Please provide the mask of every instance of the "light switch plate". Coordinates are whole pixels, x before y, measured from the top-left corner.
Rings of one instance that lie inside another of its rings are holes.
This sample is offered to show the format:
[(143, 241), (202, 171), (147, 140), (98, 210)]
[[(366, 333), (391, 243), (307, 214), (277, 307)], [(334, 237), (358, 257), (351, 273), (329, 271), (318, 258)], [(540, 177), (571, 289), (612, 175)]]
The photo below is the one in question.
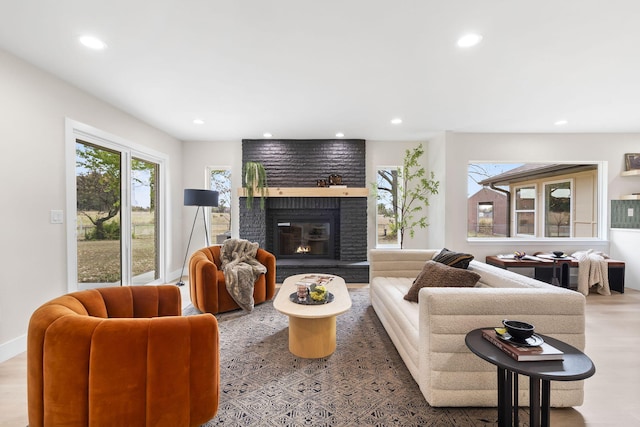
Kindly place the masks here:
[(62, 210), (51, 210), (50, 215), (50, 220), (51, 224), (63, 224), (64, 221), (63, 212)]
[(628, 217), (633, 217), (634, 215), (634, 208), (628, 208), (627, 213)]

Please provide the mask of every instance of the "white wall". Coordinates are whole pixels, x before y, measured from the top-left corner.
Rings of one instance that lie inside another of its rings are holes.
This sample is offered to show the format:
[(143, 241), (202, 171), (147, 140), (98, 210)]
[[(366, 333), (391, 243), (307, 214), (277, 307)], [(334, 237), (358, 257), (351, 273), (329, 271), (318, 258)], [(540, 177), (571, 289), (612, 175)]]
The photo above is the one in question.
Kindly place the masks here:
[(445, 147), (446, 151), (445, 160), (446, 203), (445, 244), (449, 249), (472, 253), (477, 259), (482, 260), (488, 255), (523, 250), (530, 253), (535, 251), (558, 250), (572, 251), (592, 248), (610, 253), (612, 257), (626, 262), (626, 286), (640, 290), (640, 264), (635, 262), (635, 254), (640, 243), (640, 235), (637, 231), (621, 230), (610, 231), (611, 248), (608, 241), (582, 243), (577, 244), (539, 241), (499, 242), (482, 243), (466, 241), (467, 164), (472, 161), (541, 162), (566, 161), (606, 161), (607, 211), (610, 212), (610, 200), (624, 194), (640, 191), (640, 180), (636, 177), (621, 177), (620, 172), (624, 170), (624, 152), (638, 152), (638, 134), (485, 134), (447, 133)]
[(3, 206), (0, 210), (0, 261), (0, 362), (25, 350), (27, 326), (31, 314), (40, 304), (67, 292), (66, 249), (66, 225), (50, 225), (49, 216), (52, 209), (65, 210), (65, 118), (69, 118), (163, 153), (170, 157), (168, 168), (170, 188), (168, 243), (168, 271), (177, 270), (181, 262), (179, 251), (172, 251), (171, 247), (181, 246), (183, 237), (182, 228), (171, 225), (181, 223), (182, 188), (181, 177), (181, 142), (145, 124), (74, 87), (0, 50), (0, 143), (3, 149), (0, 158), (0, 182)]
[[(232, 210), (231, 214), (232, 220), (232, 237), (237, 238), (239, 234), (239, 200), (237, 191), (242, 185), (242, 141), (211, 142), (187, 141), (183, 143), (182, 172), (182, 180), (185, 188), (192, 188), (203, 189), (208, 188), (208, 178), (206, 174), (207, 167), (231, 168), (232, 190)], [(189, 249), (189, 254), (205, 245), (206, 241), (203, 223), (199, 212), (191, 245)], [(183, 207), (183, 213), (185, 220), (183, 224), (183, 232), (186, 244), (193, 223), (196, 207)], [(186, 251), (186, 247), (182, 250)]]

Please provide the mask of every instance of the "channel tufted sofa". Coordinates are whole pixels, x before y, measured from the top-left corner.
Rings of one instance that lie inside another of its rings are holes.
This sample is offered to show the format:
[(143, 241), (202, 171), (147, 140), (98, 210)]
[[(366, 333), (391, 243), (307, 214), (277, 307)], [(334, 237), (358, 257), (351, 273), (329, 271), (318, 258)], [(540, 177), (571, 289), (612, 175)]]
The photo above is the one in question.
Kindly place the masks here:
[(219, 395), (219, 338), (217, 321), (211, 314), (182, 317), (180, 291), (175, 285), (156, 286), (123, 286), (80, 291), (56, 298), (40, 306), (31, 316), (28, 332), (27, 356), (28, 414), (30, 427), (55, 426), (198, 426), (210, 420), (217, 411)]
[[(426, 287), (419, 290), (417, 303), (408, 301), (403, 298), (427, 261), (439, 254), (440, 250), (391, 250), (375, 249), (370, 251), (370, 297), (373, 308), (428, 403), (435, 407), (497, 407), (496, 368), (470, 352), (465, 344), (465, 335), (475, 328), (500, 326), (502, 319), (523, 320), (533, 324), (538, 332), (562, 340), (581, 350), (585, 348), (585, 298), (582, 294), (476, 261), (471, 261), (467, 269), (481, 276), (475, 287)], [(583, 401), (583, 381), (552, 382), (551, 405), (555, 407), (580, 406)], [(528, 380), (522, 377), (519, 382), (519, 402), (529, 402)]]

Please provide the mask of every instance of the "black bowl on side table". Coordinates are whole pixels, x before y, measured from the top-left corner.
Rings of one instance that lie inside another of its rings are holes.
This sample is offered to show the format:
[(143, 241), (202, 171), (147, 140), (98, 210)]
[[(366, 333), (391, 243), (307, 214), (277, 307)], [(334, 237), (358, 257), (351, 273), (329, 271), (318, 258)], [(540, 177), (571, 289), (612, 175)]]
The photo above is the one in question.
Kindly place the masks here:
[(534, 326), (528, 323), (520, 321), (512, 320), (506, 320), (505, 318), (502, 322), (508, 332), (514, 340), (525, 343), (526, 339), (532, 336), (534, 332)]

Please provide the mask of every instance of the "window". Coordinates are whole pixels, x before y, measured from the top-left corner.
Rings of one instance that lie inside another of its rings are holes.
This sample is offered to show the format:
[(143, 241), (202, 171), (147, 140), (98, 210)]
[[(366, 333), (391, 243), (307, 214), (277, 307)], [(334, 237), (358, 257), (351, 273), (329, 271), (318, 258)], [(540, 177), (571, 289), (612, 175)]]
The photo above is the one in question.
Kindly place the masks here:
[(535, 232), (536, 202), (536, 190), (534, 186), (528, 186), (526, 187), (516, 188), (515, 195), (515, 211), (516, 235), (534, 236)]
[[(474, 162), (469, 164), (468, 173), (468, 238), (552, 238), (556, 239), (577, 238), (591, 239), (606, 236), (606, 209), (603, 185), (605, 165), (600, 163), (492, 163)], [(491, 211), (491, 228), (487, 216), (489, 203), (493, 203)]]
[(208, 172), (209, 178), (209, 189), (214, 190), (219, 192), (218, 207), (212, 207), (210, 217), (211, 229), (211, 241), (218, 244), (222, 243), (227, 239), (231, 237), (231, 198), (232, 194), (231, 173), (229, 168), (209, 168)]
[(399, 178), (399, 174), (400, 166), (390, 166), (377, 168), (377, 177), (376, 184), (377, 188), (376, 203), (377, 207), (376, 222), (376, 246), (381, 247), (400, 247), (400, 234), (397, 226), (400, 213), (398, 205), (399, 189), (402, 184)]
[(572, 237), (571, 226), (571, 214), (572, 210), (571, 181), (564, 181), (555, 183), (545, 184), (545, 237)]
[(493, 226), (493, 214), (494, 206), (493, 202), (479, 202), (478, 204), (477, 213), (478, 235), (485, 236), (489, 236), (494, 233)]
[(68, 252), (69, 290), (98, 287), (158, 283), (164, 282), (164, 218), (160, 195), (163, 188), (162, 182), (165, 160), (162, 156), (85, 125), (67, 119), (67, 164), (70, 172), (67, 187), (67, 221), (74, 226), (68, 227)]

